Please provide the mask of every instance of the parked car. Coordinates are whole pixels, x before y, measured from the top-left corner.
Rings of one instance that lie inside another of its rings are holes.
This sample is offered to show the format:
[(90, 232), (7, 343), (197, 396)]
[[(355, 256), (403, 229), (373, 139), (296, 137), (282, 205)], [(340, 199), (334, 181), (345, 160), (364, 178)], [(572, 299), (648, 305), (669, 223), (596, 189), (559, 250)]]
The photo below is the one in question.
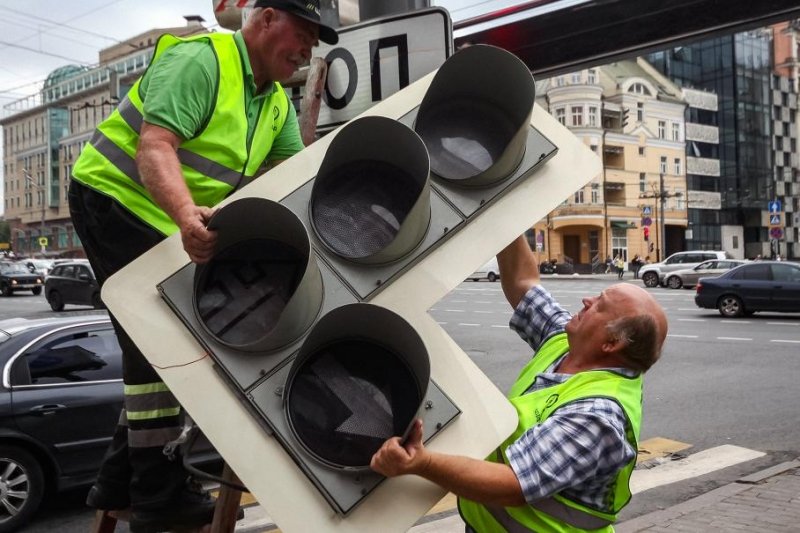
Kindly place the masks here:
[(21, 290), (31, 290), (34, 295), (41, 295), (43, 284), (43, 276), (35, 273), (31, 273), (24, 263), (9, 261), (0, 261), (0, 292), (4, 296), (10, 296), (15, 292)]
[(488, 279), (488, 281), (493, 282), (497, 281), (500, 277), (498, 263), (496, 258), (493, 258), (468, 277), (473, 281), (477, 281), (481, 279)]
[[(104, 313), (31, 319), (21, 318), (0, 320), (0, 365), (2, 369), (2, 384), (0, 388), (0, 527), (0, 533), (7, 533), (22, 528), (33, 518), (45, 495), (89, 485), (94, 481), (118, 420), (123, 401), (121, 350), (108, 316)], [(219, 457), (202, 434), (189, 457), (192, 464), (219, 464)]]
[(691, 288), (695, 286), (700, 277), (712, 277), (720, 274), (745, 263), (745, 260), (731, 260), (733, 259), (719, 260), (716, 259), (703, 262), (692, 268), (677, 270), (667, 274), (665, 283), (667, 287), (674, 289), (685, 288)]
[(100, 287), (88, 262), (84, 261), (73, 261), (56, 265), (50, 273), (45, 283), (45, 296), (53, 311), (63, 311), (65, 304), (90, 305), (98, 309), (105, 307), (100, 296)]
[(759, 311), (800, 312), (800, 265), (793, 263), (773, 261), (757, 261), (742, 265), (713, 278), (700, 278), (696, 288), (695, 302), (698, 307), (718, 310), (723, 317), (736, 317), (747, 316)]
[(54, 261), (49, 259), (29, 259), (25, 261), (26, 268), (27, 267), (31, 273), (38, 273), (46, 280), (47, 276), (54, 265)]
[(667, 259), (662, 262), (647, 264), (641, 267), (639, 274), (645, 286), (649, 287), (664, 286), (667, 274), (678, 270), (692, 268), (704, 261), (718, 259), (731, 259), (725, 251), (715, 251), (707, 250), (705, 251), (690, 251), (678, 252), (669, 256)]
[(109, 319), (106, 315), (84, 315), (77, 317), (64, 317), (40, 319), (9, 319), (0, 321), (0, 363), (3, 367), (0, 408), (0, 470), (3, 474), (0, 495), (0, 532), (13, 531), (28, 522), (37, 510), (46, 490), (61, 490), (92, 482), (116, 425), (122, 404), (121, 353)]

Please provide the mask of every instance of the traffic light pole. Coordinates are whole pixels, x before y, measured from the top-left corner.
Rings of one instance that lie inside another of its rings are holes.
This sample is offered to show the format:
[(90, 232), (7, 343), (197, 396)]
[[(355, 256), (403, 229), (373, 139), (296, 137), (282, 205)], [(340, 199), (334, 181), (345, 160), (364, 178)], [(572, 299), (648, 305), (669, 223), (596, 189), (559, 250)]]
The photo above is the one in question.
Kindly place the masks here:
[[(42, 193), (42, 203), (40, 227), (40, 238), (44, 237), (46, 212), (46, 194), (44, 188), (34, 180), (27, 168), (23, 168), (23, 171), (25, 179), (33, 187)], [(33, 255), (33, 246), (32, 242), (30, 247), (31, 251)], [(45, 248), (42, 244), (41, 250), (43, 253)]]
[(658, 225), (658, 229), (656, 233), (656, 257), (657, 261), (661, 261), (666, 255), (665, 222), (666, 198), (677, 197), (683, 196), (681, 192), (671, 193), (665, 191), (664, 186), (664, 174), (660, 172), (659, 177), (658, 188), (655, 183), (651, 183), (653, 191), (649, 193), (641, 193), (639, 198), (650, 198), (657, 199), (655, 206), (655, 217)]

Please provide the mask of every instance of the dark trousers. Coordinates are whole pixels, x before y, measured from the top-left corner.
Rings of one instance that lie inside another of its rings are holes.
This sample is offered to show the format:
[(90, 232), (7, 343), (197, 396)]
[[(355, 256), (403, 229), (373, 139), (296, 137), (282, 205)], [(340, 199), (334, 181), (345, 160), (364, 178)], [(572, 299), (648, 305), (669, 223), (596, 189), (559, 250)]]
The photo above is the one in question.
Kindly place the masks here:
[[(112, 443), (105, 457), (98, 476), (98, 483), (110, 491), (124, 491), (129, 492), (132, 506), (136, 509), (158, 508), (168, 502), (184, 485), (186, 474), (179, 459), (169, 460), (162, 452), (167, 436), (176, 436), (180, 430), (180, 416), (173, 416), (142, 420), (126, 420), (126, 412), (130, 410), (131, 397), (125, 395), (126, 408), (115, 431)], [(73, 224), (100, 285), (120, 269), (164, 239), (161, 234), (135, 217), (113, 199), (72, 180), (69, 190), (69, 206)], [(111, 318), (122, 350), (123, 360), (123, 380), (126, 386), (159, 383), (161, 379), (112, 314)]]

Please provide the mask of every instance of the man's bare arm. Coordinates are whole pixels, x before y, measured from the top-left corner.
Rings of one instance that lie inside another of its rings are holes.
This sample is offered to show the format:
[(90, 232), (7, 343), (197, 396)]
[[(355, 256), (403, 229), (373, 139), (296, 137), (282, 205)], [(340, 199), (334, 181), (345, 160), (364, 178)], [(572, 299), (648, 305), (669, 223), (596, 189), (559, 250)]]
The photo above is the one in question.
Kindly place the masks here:
[(216, 240), (215, 233), (207, 230), (206, 225), (214, 210), (208, 207), (195, 205), (185, 181), (177, 155), (177, 150), (181, 141), (179, 137), (168, 129), (144, 122), (142, 128), (136, 158), (136, 162), (143, 184), (159, 206), (172, 218), (179, 227), (184, 248), (193, 262), (205, 263), (212, 257)]
[(388, 439), (373, 457), (370, 465), (373, 470), (388, 477), (409, 474), (417, 475), (426, 479), (457, 495), (480, 503), (507, 506), (518, 506), (526, 503), (518, 480), (512, 469), (507, 465), (470, 458), (428, 451), (422, 444), (422, 423), (417, 419), (406, 442), (401, 444), (399, 437)]
[(497, 256), (502, 288), (507, 299), (512, 308), (516, 307), (526, 293), (532, 286), (540, 284), (539, 262), (524, 236), (520, 236), (500, 252)]

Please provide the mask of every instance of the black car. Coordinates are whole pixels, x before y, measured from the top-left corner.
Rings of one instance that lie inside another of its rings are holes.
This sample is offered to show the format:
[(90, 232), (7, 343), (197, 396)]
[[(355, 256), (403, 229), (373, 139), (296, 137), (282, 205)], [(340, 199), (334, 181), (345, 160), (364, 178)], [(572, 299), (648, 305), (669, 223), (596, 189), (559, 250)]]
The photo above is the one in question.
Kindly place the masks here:
[(104, 308), (100, 295), (100, 287), (95, 277), (90, 265), (87, 261), (75, 261), (57, 265), (50, 272), (45, 283), (45, 296), (53, 311), (63, 311), (65, 304), (90, 305), (97, 309)]
[(57, 491), (91, 483), (95, 477), (122, 408), (123, 391), (120, 348), (108, 317), (105, 313), (81, 316), (38, 319), (9, 319), (0, 321), (0, 364), (3, 368), (0, 394), (0, 532), (5, 533), (19, 528), (31, 519), (47, 491)]
[(22, 263), (9, 261), (0, 261), (0, 292), (4, 296), (10, 296), (15, 292), (21, 290), (31, 290), (34, 295), (41, 295), (44, 279), (41, 274), (30, 272), (26, 265)]
[(800, 312), (800, 265), (792, 263), (775, 261), (757, 261), (740, 266), (713, 278), (701, 278), (697, 284), (695, 299), (696, 305), (702, 308), (718, 309), (721, 315), (727, 317), (736, 317), (747, 316), (759, 311)]

